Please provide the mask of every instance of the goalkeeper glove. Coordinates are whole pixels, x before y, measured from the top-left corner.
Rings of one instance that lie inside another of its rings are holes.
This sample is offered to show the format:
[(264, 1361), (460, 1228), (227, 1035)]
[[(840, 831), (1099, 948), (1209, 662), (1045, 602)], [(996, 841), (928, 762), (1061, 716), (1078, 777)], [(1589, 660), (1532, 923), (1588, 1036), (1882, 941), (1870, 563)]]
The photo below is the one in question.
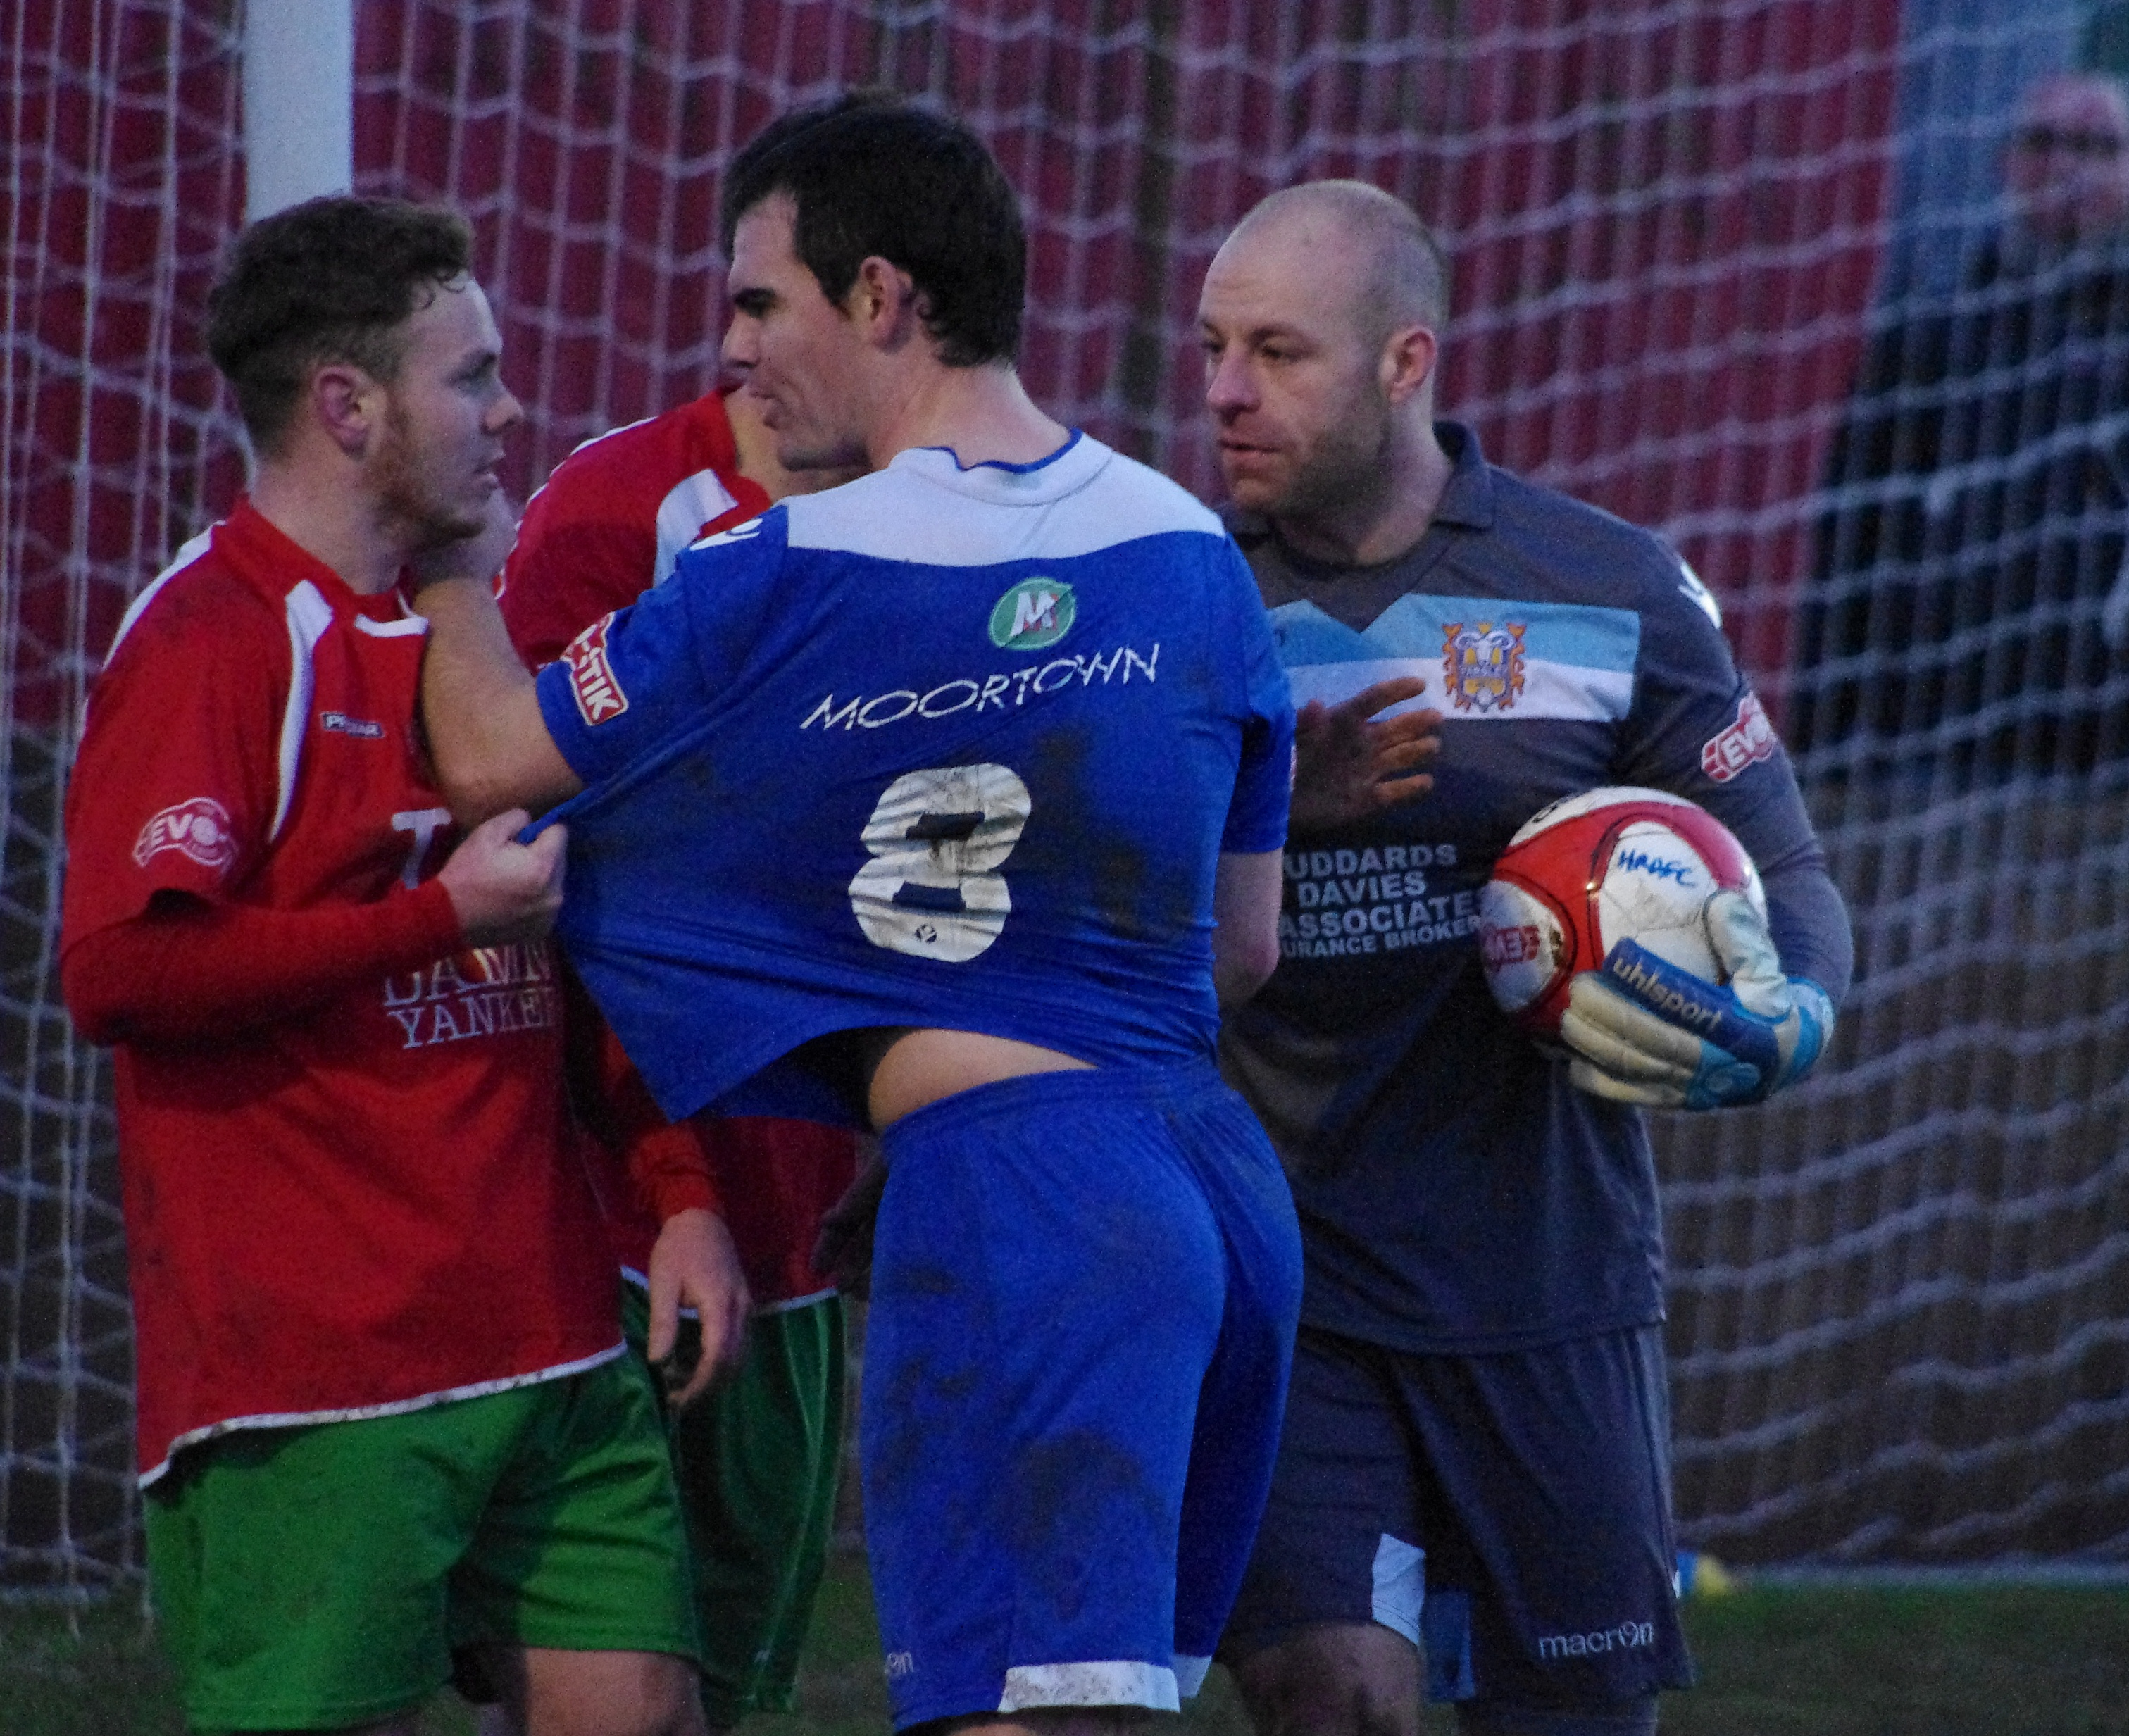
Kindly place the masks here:
[(1784, 975), (1764, 917), (1742, 894), (1725, 891), (1711, 896), (1703, 914), (1714, 952), (1731, 981), (1725, 988), (1672, 965), (1630, 940), (1615, 944), (1599, 970), (1580, 973), (1573, 980), (1560, 1035), (1574, 1053), (1569, 1077), (1575, 1086), (1605, 1098), (1652, 1106), (1698, 1110), (1757, 1102), (1803, 1077), (1817, 1062), (1833, 1028), (1833, 1008), (1825, 992), (1812, 980)]

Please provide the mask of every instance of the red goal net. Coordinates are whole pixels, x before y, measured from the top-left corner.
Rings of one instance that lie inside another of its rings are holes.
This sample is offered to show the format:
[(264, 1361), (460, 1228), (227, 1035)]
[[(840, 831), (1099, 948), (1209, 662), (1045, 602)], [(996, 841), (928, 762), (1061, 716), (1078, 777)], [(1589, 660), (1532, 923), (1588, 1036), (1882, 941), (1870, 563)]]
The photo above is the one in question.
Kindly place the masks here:
[[(931, 95), (990, 141), (1029, 211), (1032, 254), (1024, 376), (1051, 411), (1215, 493), (1193, 318), (1198, 281), (1226, 227), (1261, 194), (1301, 178), (1357, 175), (1405, 197), (1441, 231), (1455, 266), (1442, 397), (1500, 461), (1669, 535), (1722, 599), (1732, 640), (1778, 715), (1822, 678), (1794, 674), (1798, 612), (1829, 511), (1827, 459), (1866, 340), (1888, 316), (1919, 197), (1970, 237), (1990, 215), (1985, 174), (1946, 192), (1939, 156), (1986, 165), (2017, 81), (2069, 52), (2060, 9), (2031, 6), (1984, 30), (1903, 33), (1900, 9), (1858, 0), (1294, 0), (1294, 4), (780, 0), (680, 7), (641, 0), (410, 0), (356, 8), (355, 182), (361, 189), (447, 199), (469, 213), (506, 339), (506, 374), (530, 410), (509, 480), (521, 496), (579, 440), (701, 392), (715, 378), (721, 283), (713, 222), (722, 169), (736, 146), (790, 104), (870, 82)], [(1962, 1561), (2041, 1552), (2119, 1560), (2129, 1541), (2129, 1420), (2122, 1300), (2129, 1267), (2120, 1086), (2129, 1057), (2119, 787), (2040, 775), (1982, 797), (1928, 790), (1888, 807), (1811, 762), (1814, 802), (1855, 911), (1865, 970), (1831, 1065), (1788, 1105), (1659, 1128), (1667, 1187), (1679, 1506), (1688, 1536), (1742, 1559)], [(58, 810), (87, 686), (124, 603), (241, 486), (241, 447), (200, 347), (202, 294), (242, 209), (237, 13), (221, 0), (47, 0), (0, 22), (8, 250), (5, 417), (0, 420), (0, 779), (8, 805), (0, 909), (0, 1587), (88, 1586), (134, 1570), (124, 1287), (102, 1058), (71, 1034), (57, 1001)]]

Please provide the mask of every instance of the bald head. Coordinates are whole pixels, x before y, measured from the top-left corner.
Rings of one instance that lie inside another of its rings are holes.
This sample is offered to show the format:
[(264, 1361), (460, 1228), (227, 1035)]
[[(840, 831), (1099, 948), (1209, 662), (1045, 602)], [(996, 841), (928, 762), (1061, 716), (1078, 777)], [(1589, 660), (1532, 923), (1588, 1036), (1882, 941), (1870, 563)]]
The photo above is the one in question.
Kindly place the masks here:
[(1448, 269), (1442, 249), (1426, 225), (1403, 201), (1365, 182), (1328, 179), (1296, 186), (1267, 196), (1241, 220), (1220, 250), (1222, 256), (1270, 251), (1310, 261), (1317, 283), (1346, 287), (1346, 310), (1370, 349), (1402, 326), (1419, 325), (1438, 330), (1448, 313)]
[(1348, 560), (1379, 559), (1419, 535), (1446, 463), (1432, 430), (1433, 373), (1446, 298), (1446, 274), (1439, 246), (1407, 206), (1365, 183), (1330, 180), (1290, 188), (1265, 199), (1231, 232), (1209, 266), (1199, 301), (1200, 337), (1207, 363), (1207, 402), (1217, 424), (1217, 448), (1234, 502), (1274, 520), (1283, 531)]
[(2006, 188), (2022, 226), (2043, 241), (2065, 246), (2111, 237), (2129, 230), (2129, 98), (2113, 78), (2083, 73), (2055, 75), (2038, 82), (2026, 95), (2003, 160)]

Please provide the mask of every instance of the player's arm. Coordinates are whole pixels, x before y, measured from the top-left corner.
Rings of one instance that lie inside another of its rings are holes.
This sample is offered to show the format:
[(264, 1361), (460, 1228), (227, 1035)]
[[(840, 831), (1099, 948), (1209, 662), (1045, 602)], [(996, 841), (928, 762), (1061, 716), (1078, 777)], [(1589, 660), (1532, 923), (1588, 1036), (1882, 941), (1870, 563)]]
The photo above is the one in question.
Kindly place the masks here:
[(588, 1136), (622, 1158), (639, 1200), (662, 1225), (648, 1268), (650, 1320), (646, 1353), (653, 1363), (663, 1363), (673, 1354), (682, 1309), (693, 1310), (701, 1329), (701, 1354), (686, 1382), (668, 1391), (670, 1403), (688, 1405), (742, 1358), (752, 1298), (737, 1252), (723, 1218), (719, 1189), (694, 1128), (668, 1120), (583, 985), (571, 975), (565, 991), (564, 1053), (572, 1108)]
[(424, 555), (416, 562), (416, 607), (430, 622), (422, 680), (422, 716), (439, 787), (460, 824), (471, 827), (513, 807), (541, 813), (577, 793), (583, 787), (554, 742), (540, 707), (535, 679), (516, 654), (489, 583), (507, 547), (507, 540), (493, 521), (483, 534)]
[[(572, 1108), (586, 1135), (622, 1158), (637, 1197), (661, 1225), (647, 1265), (649, 1324), (645, 1354), (665, 1375), (668, 1402), (681, 1408), (693, 1402), (744, 1358), (752, 1300), (742, 1265), (722, 1214), (720, 1191), (694, 1127), (669, 1121), (580, 982), (565, 977), (564, 1057)], [(700, 1328), (700, 1354), (685, 1377), (663, 1367), (674, 1354), (683, 1310), (693, 1310)], [(562, 828), (541, 832), (537, 843)]]
[(1284, 850), (1263, 853), (1222, 853), (1218, 858), (1214, 888), (1212, 949), (1214, 986), (1219, 1006), (1224, 1010), (1245, 1003), (1269, 980), (1279, 962), (1278, 922), (1282, 897)]
[(460, 824), (472, 826), (510, 808), (542, 813), (577, 793), (583, 786), (556, 747), (541, 711), (534, 678), (518, 660), (487, 583), (455, 579), (424, 581), (414, 604), (430, 622), (422, 678), (422, 716), (439, 790)]
[(750, 654), (780, 572), (783, 544), (777, 508), (763, 520), (693, 545), (679, 557), (672, 579), (586, 628), (536, 677), (517, 659), (479, 563), (458, 549), (427, 555), (417, 565), (417, 606), (430, 613), (431, 630), (423, 673), (423, 707), (441, 786), (455, 811), (478, 816), (511, 806), (541, 812), (591, 785), (606, 785), (702, 726), (711, 698), (728, 688)]
[(75, 767), (66, 820), (69, 860), (61, 958), (62, 984), (80, 1030), (95, 1041), (181, 1041), (216, 1037), (311, 1011), (366, 977), (425, 964), (468, 939), (505, 939), (544, 930), (559, 897), (558, 845), (526, 851), (500, 830), (466, 841), (434, 881), (365, 905), (278, 911), (245, 902), (242, 888), (273, 848), (284, 772), (276, 750), (292, 692), (285, 627), (251, 593), (209, 573), (175, 578), (187, 604), (155, 603), (116, 648), (99, 682)]
[(139, 915), (72, 938), (62, 957), (62, 987), (79, 1030), (93, 1043), (179, 1042), (222, 1037), (311, 1013), (364, 980), (422, 967), (461, 946), (535, 939), (545, 934), (560, 904), (563, 841), (559, 827), (524, 847), (513, 840), (526, 816), (521, 811), (498, 816), (464, 840), (434, 879), (374, 903), (288, 910), (227, 903), (175, 890), (159, 892)]
[(68, 946), (61, 959), (62, 987), (76, 1029), (93, 1044), (175, 1043), (230, 1035), (309, 1014), (362, 980), (423, 967), (461, 944), (456, 918), (444, 889), (432, 882), (412, 892), (397, 892), (379, 903), (288, 911), (216, 903), (178, 891), (160, 892), (141, 915), (81, 936)]
[(1224, 1010), (1246, 1002), (1269, 978), (1279, 961), (1278, 927), (1284, 890), (1284, 862), (1298, 765), (1294, 709), (1254, 577), (1231, 541), (1224, 545), (1229, 597), (1236, 613), (1232, 641), (1241, 654), (1243, 728), (1236, 777), (1221, 836), (1213, 892), (1213, 977), (1217, 1003)]

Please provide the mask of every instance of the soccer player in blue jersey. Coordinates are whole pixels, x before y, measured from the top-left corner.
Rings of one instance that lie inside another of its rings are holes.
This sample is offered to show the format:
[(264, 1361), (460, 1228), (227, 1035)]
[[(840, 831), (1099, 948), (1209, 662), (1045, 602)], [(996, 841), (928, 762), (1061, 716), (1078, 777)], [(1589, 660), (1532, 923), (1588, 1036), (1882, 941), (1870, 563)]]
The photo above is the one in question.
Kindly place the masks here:
[[(1567, 1736), (1653, 1730), (1658, 1691), (1691, 1679), (1674, 1609), (1658, 1187), (1636, 1103), (1704, 1107), (1756, 1099), (1798, 1078), (1817, 1055), (1851, 968), (1848, 928), (1783, 753), (1720, 634), (1717, 606), (1680, 559), (1653, 535), (1487, 464), (1469, 428), (1433, 418), (1434, 361), (1447, 297), (1440, 249), (1408, 208), (1371, 186), (1331, 181), (1272, 195), (1230, 235), (1209, 269), (1200, 303), (1210, 406), (1234, 505), (1228, 521), (1255, 571), (1303, 712), (1278, 974), (1223, 1030), (1222, 1062), (1266, 1124), (1289, 1170), (1303, 1224), (1307, 1287), (1275, 1488), (1223, 1648), (1262, 1736), (1409, 1736), (1418, 1729), (1422, 1640), (1431, 1696), (1456, 1700), (1466, 1732)], [(1550, 1060), (1498, 1011), (1482, 980), (1475, 899), (1511, 834), (1553, 799), (1614, 782), (1654, 785), (1699, 801), (1736, 831), (1761, 869), (1770, 916), (1762, 923), (1740, 899), (1715, 911), (1743, 1012), (1770, 1027), (1783, 1060), (1768, 1077), (1584, 976), (1573, 987), (1572, 1062)], [(1423, 676), (1443, 716), (1431, 794), (1395, 778), (1320, 806), (1316, 744), (1332, 728), (1369, 731), (1368, 683)]]
[(1299, 1239), (1275, 1154), (1214, 1063), (1217, 1009), (1257, 987), (1274, 963), (1293, 725), (1285, 682), (1251, 576), (1216, 517), (1157, 475), (1043, 416), (1015, 373), (1025, 246), (1012, 189), (966, 129), (926, 112), (873, 103), (786, 120), (735, 160), (726, 188), (733, 319), (725, 347), (790, 467), (872, 466), (864, 480), (789, 501), (684, 553), (670, 582), (587, 631), (536, 680), (516, 663), (469, 556), (420, 593), (432, 630), (425, 711), (444, 788), (467, 814), (520, 802), (569, 820), (572, 892), (559, 931), (665, 1111), (860, 1112), (882, 1134), (888, 1170), (875, 1240), (861, 1436), (868, 1536), (896, 1722), (1062, 1731), (1109, 1729), (1194, 1689), (1225, 1617), (1268, 1483), (1298, 1293)]

